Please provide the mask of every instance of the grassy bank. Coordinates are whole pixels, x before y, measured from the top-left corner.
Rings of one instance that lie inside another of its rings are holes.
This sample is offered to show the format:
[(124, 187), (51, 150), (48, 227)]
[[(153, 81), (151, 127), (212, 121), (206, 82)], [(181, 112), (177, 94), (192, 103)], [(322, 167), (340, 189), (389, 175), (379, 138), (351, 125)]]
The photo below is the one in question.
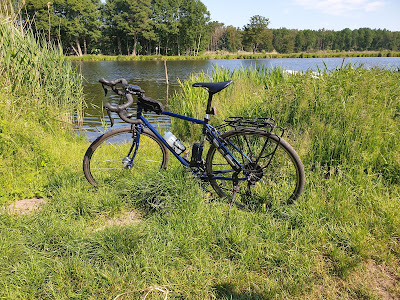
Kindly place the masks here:
[(67, 168), (69, 160), (64, 157), (65, 149), (70, 147), (76, 138), (68, 131), (63, 129), (73, 127), (74, 116), (78, 118), (82, 114), (83, 104), (82, 79), (64, 58), (61, 48), (36, 40), (32, 32), (17, 25), (12, 17), (1, 17), (0, 22), (0, 187), (0, 204), (25, 197), (42, 196), (46, 185), (52, 180), (52, 176)]
[[(356, 298), (375, 299), (389, 295), (395, 298), (400, 294), (398, 277), (400, 273), (399, 257), (400, 217), (398, 209), (400, 198), (399, 182), (396, 176), (399, 164), (390, 157), (399, 153), (398, 140), (398, 91), (391, 83), (399, 74), (376, 70), (364, 74), (360, 69), (347, 69), (343, 75), (332, 73), (320, 79), (326, 83), (318, 83), (309, 74), (292, 78), (278, 75), (278, 69), (270, 72), (268, 89), (261, 81), (258, 85), (250, 81), (262, 76), (237, 75), (233, 88), (218, 96), (215, 103), (220, 111), (258, 113), (271, 109), (289, 129), (287, 137), (299, 151), (306, 166), (307, 182), (305, 193), (295, 205), (275, 208), (261, 215), (235, 210), (228, 214), (228, 206), (220, 201), (205, 203), (204, 193), (190, 176), (174, 166), (166, 172), (146, 175), (146, 181), (127, 180), (124, 185), (100, 189), (90, 188), (81, 174), (81, 154), (76, 142), (66, 154), (71, 163), (62, 176), (53, 176), (53, 181), (46, 188), (48, 202), (40, 213), (25, 216), (1, 215), (0, 294), (7, 298), (59, 298), (110, 299), (122, 295), (119, 299), (137, 299), (150, 293), (149, 299), (170, 298), (212, 299), (319, 298)], [(365, 98), (365, 112), (353, 122), (351, 101), (357, 101), (357, 82), (347, 81), (357, 77), (370, 83), (363, 95), (375, 93)], [(334, 148), (335, 141), (353, 132), (348, 124), (363, 126), (358, 140), (351, 140), (352, 154)], [(239, 102), (238, 91), (246, 91), (253, 104), (237, 105), (230, 109), (229, 103)], [(392, 171), (390, 177), (374, 155), (378, 150)], [(339, 115), (344, 112), (342, 100), (346, 100), (351, 109), (339, 123)], [(337, 106), (326, 94), (328, 89), (337, 93)], [(371, 130), (375, 125), (386, 130), (376, 138)], [(122, 223), (133, 210), (137, 220)], [(217, 71), (214, 78), (224, 79), (225, 73)], [(381, 138), (395, 136), (383, 146)], [(384, 106), (372, 103), (374, 99), (387, 102)], [(177, 110), (181, 103), (176, 97), (173, 108)], [(320, 100), (304, 103), (317, 94)], [(335, 150), (340, 154), (337, 159), (329, 153)], [(176, 127), (174, 133), (181, 135), (184, 131)]]
[[(31, 60), (22, 55), (8, 65), (4, 64), (5, 49), (0, 43), (0, 106), (1, 130), (0, 134), (1, 184), (2, 202), (33, 196), (43, 196), (47, 202), (39, 212), (19, 216), (2, 210), (0, 214), (0, 297), (8, 299), (142, 299), (219, 299), (315, 299), (360, 298), (364, 299), (395, 298), (400, 297), (400, 214), (398, 209), (400, 202), (400, 107), (399, 72), (377, 69), (365, 70), (348, 65), (340, 71), (323, 72), (317, 77), (310, 73), (288, 76), (279, 69), (248, 69), (233, 71), (218, 69), (210, 75), (216, 81), (234, 79), (234, 84), (216, 96), (214, 104), (219, 112), (214, 123), (221, 123), (224, 117), (237, 114), (274, 116), (279, 124), (287, 128), (286, 138), (298, 151), (305, 165), (307, 184), (303, 196), (292, 206), (275, 207), (264, 214), (250, 213), (234, 209), (228, 215), (228, 206), (222, 201), (205, 202), (205, 195), (194, 179), (174, 164), (165, 172), (146, 174), (146, 180), (136, 181), (128, 178), (123, 185), (95, 189), (89, 186), (82, 174), (81, 163), (87, 142), (73, 135), (59, 112), (79, 110), (80, 105), (70, 100), (80, 96), (78, 87), (72, 90), (78, 93), (68, 98), (63, 109), (54, 109), (61, 100), (57, 88), (45, 86), (58, 80), (36, 80), (41, 86), (30, 88), (31, 78), (26, 82), (12, 80), (19, 68), (29, 68)], [(201, 74), (182, 84), (182, 93), (173, 98), (171, 110), (199, 117), (203, 116), (205, 93), (202, 89), (190, 87), (191, 82), (209, 79), (207, 74)], [(188, 145), (197, 131), (174, 122), (174, 133)], [(71, 82), (80, 83), (60, 57), (60, 68), (51, 68), (52, 74), (73, 78)], [(39, 68), (45, 62), (34, 65), (41, 77), (49, 70)], [(20, 45), (8, 49), (23, 49), (29, 38), (23, 38)], [(46, 51), (43, 44), (33, 52), (37, 56)]]
[(115, 56), (97, 55), (85, 55), (81, 57), (75, 56), (68, 56), (67, 59), (74, 61), (129, 61), (168, 60), (198, 60), (221, 59), (263, 59), (286, 58), (313, 58), (354, 57), (400, 57), (400, 52), (384, 51), (379, 52), (328, 52), (306, 53), (297, 53), (281, 54), (277, 53), (241, 54), (231, 54), (227, 53), (223, 54), (205, 54), (197, 56), (171, 56), (149, 55), (130, 56), (122, 55)]

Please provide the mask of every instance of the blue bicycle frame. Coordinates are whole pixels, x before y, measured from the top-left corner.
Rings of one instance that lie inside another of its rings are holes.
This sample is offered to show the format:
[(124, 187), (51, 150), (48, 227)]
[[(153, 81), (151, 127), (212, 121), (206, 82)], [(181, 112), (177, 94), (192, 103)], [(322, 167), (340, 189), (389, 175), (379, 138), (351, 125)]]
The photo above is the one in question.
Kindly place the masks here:
[[(232, 167), (234, 171), (240, 172), (243, 168), (241, 164), (224, 145), (220, 140), (215, 133), (216, 129), (212, 126), (208, 124), (209, 118), (207, 114), (203, 121), (201, 120), (181, 115), (166, 111), (163, 111), (162, 114), (175, 118), (201, 125), (203, 125), (203, 136), (208, 136), (209, 139), (227, 160)], [(142, 108), (138, 106), (137, 114), (137, 118), (141, 120), (146, 127), (157, 136), (157, 137), (168, 149), (180, 162), (183, 166), (190, 167), (189, 162), (178, 154), (176, 152), (166, 141), (164, 138), (150, 123), (142, 114)], [(140, 143), (140, 132), (139, 130), (136, 142), (136, 148), (132, 158), (132, 162), (133, 161)], [(215, 179), (219, 179), (232, 180), (232, 178), (224, 177), (214, 177)], [(235, 149), (239, 151), (232, 143), (230, 143)], [(243, 154), (246, 158), (250, 160), (248, 157)], [(142, 126), (141, 124), (136, 126)], [(240, 180), (246, 180), (245, 178)]]

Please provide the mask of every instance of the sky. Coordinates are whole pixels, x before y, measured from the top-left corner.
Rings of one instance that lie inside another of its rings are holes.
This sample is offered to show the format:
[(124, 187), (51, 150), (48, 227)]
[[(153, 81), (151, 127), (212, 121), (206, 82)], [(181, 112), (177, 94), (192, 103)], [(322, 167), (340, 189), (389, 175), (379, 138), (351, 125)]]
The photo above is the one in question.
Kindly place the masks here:
[(241, 28), (249, 23), (251, 17), (255, 15), (260, 15), (269, 19), (270, 22), (269, 27), (275, 29), (285, 27), (289, 29), (310, 29), (314, 30), (323, 29), (339, 31), (346, 28), (355, 29), (366, 27), (373, 29), (387, 29), (391, 31), (400, 31), (400, 0), (201, 0), (205, 5), (210, 13), (211, 17), (211, 21), (223, 22), (226, 26), (231, 25)]

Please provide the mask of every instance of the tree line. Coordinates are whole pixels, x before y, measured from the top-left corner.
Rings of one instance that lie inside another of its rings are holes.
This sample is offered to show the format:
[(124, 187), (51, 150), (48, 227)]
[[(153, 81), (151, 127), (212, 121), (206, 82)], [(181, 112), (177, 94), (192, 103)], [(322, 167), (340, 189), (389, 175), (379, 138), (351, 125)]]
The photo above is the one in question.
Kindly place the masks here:
[(197, 55), (205, 51), (226, 51), (230, 52), (249, 51), (254, 53), (276, 51), (280, 53), (330, 51), (374, 51), (387, 50), (396, 51), (400, 50), (400, 32), (393, 32), (383, 29), (362, 28), (353, 30), (347, 28), (340, 31), (326, 30), (300, 30), (283, 28), (269, 29), (269, 19), (258, 15), (251, 17), (248, 24), (240, 28), (225, 25), (219, 22), (210, 22), (210, 14), (204, 4), (199, 0), (106, 0), (104, 4), (99, 0), (36, 0), (16, 0), (12, 3), (21, 13), (21, 22), (31, 25), (51, 42), (61, 42), (65, 53), (80, 56), (86, 54), (125, 55)]

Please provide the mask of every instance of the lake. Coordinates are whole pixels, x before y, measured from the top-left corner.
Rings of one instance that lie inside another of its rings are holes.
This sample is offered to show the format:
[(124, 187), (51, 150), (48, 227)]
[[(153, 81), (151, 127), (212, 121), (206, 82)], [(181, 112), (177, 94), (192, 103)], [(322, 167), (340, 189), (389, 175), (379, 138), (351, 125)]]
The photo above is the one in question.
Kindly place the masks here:
[[(92, 140), (105, 130), (105, 124), (109, 125), (108, 117), (102, 107), (104, 102), (118, 103), (119, 97), (111, 92), (104, 98), (104, 92), (98, 80), (103, 77), (110, 80), (122, 77), (127, 79), (129, 83), (138, 85), (146, 91), (146, 95), (159, 100), (165, 105), (174, 93), (179, 90), (178, 79), (185, 80), (193, 73), (206, 72), (211, 72), (215, 66), (234, 69), (264, 64), (268, 67), (281, 67), (286, 70), (302, 71), (324, 69), (333, 70), (341, 67), (344, 58), (285, 58), (287, 59), (215, 60), (197, 60), (167, 61), (169, 85), (165, 82), (164, 61), (110, 61), (88, 62), (74, 62), (74, 64), (85, 78), (84, 89), (86, 101), (88, 105), (84, 116), (82, 133), (86, 134), (89, 140)], [(361, 57), (359, 58), (345, 58), (345, 63), (350, 63), (368, 68), (375, 66), (400, 69), (400, 57)], [(170, 121), (166, 116), (160, 117), (150, 113), (148, 117), (152, 122), (162, 127), (170, 127)], [(115, 115), (115, 127), (125, 126), (124, 122)]]

